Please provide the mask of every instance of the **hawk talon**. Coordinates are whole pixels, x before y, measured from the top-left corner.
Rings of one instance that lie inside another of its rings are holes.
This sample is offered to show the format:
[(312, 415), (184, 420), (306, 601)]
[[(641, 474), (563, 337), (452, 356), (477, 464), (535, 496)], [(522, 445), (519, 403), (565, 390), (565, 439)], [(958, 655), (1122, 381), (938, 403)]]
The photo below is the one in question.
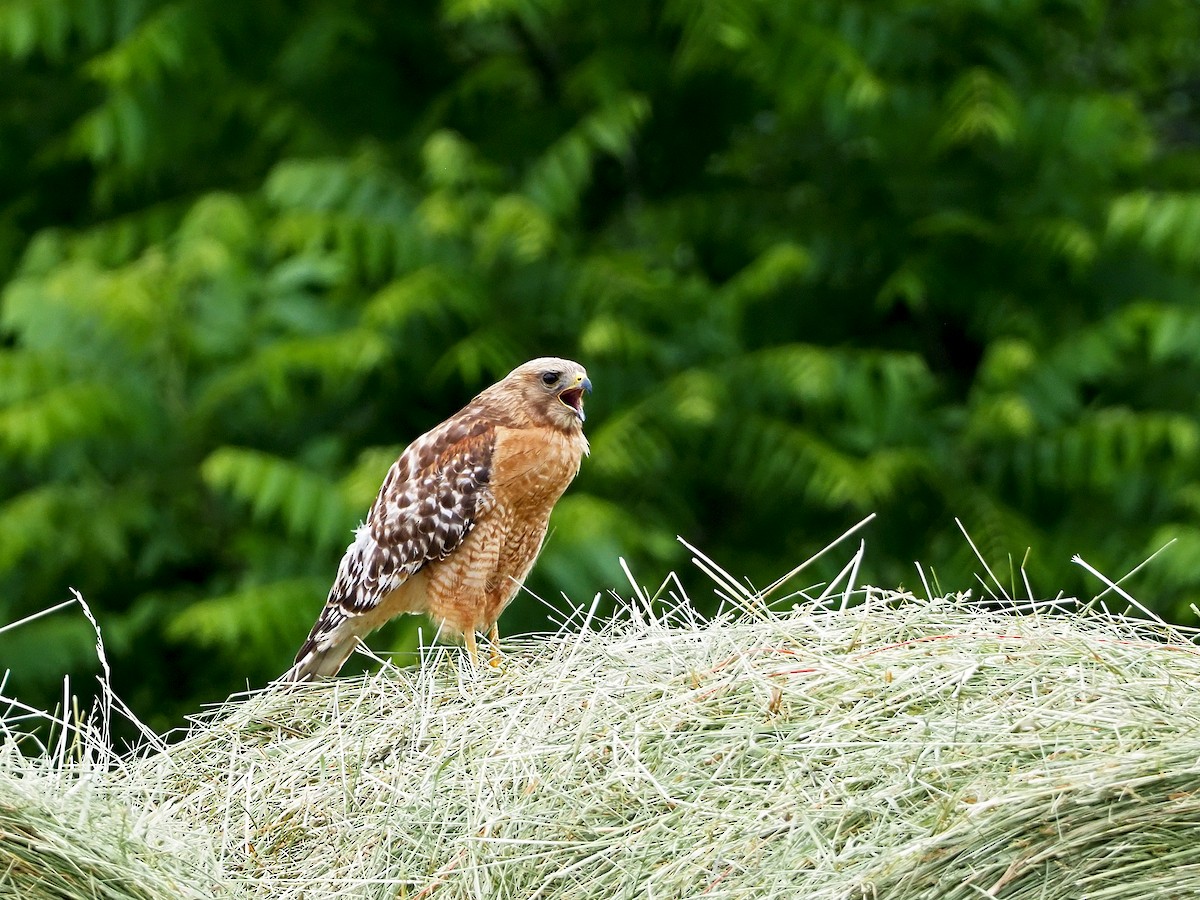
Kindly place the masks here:
[(499, 670), (503, 668), (503, 657), (501, 651), (498, 631), (498, 627), (494, 622), (489, 632), (490, 651), (489, 658), (489, 667)]

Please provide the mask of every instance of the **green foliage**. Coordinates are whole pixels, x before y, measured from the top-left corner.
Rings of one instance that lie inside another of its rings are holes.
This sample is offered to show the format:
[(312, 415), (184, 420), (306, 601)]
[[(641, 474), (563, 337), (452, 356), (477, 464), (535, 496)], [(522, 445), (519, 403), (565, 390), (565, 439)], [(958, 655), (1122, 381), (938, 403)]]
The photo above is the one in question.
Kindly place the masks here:
[[(579, 357), (598, 388), (588, 407), (593, 454), (559, 511), (530, 589), (552, 603), (560, 590), (578, 599), (622, 582), (618, 554), (647, 579), (684, 559), (677, 533), (758, 584), (873, 511), (864, 576), (882, 584), (916, 583), (913, 559), (936, 568), (945, 588), (966, 582), (977, 565), (952, 520), (957, 514), (998, 572), (1026, 557), (1033, 584), (1096, 591), (1068, 562), (1075, 552), (1116, 578), (1173, 538), (1178, 540), (1132, 586), (1146, 603), (1177, 617), (1199, 598), (1200, 161), (1195, 91), (1200, 8), (1167, 0), (1070, 2), (1050, 8), (967, 0), (927, 7), (904, 2), (593, 4), (446, 0), (442, 4), (236, 3), (231, 0), (8, 0), (0, 11), (0, 455), (0, 622), (46, 607), (77, 586), (99, 612), (126, 695), (163, 718), (281, 670), (316, 611), (344, 546), (398, 449), (520, 361), (546, 352)], [(54, 666), (29, 667), (45, 637), (26, 628), (0, 637), (18, 689), (57, 693)], [(505, 619), (505, 631), (544, 627), (544, 607), (524, 597)], [(411, 647), (411, 628), (377, 644)]]

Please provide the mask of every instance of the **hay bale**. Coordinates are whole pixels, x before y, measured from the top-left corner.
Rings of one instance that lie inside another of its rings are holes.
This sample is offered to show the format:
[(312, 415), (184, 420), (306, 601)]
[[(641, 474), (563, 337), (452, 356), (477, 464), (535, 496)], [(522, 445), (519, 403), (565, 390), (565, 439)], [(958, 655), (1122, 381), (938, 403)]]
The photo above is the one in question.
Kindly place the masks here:
[(157, 837), (151, 833), (151, 816), (142, 815), (140, 822), (128, 805), (110, 797), (103, 774), (50, 768), (17, 755), (15, 743), (0, 744), (0, 896), (31, 900), (202, 900), (216, 896), (214, 882), (194, 863), (196, 846), (170, 830)]
[(782, 613), (752, 610), (702, 623), (685, 604), (656, 616), (633, 604), (598, 630), (574, 627), (509, 647), (504, 671), (470, 672), (457, 650), (431, 649), (418, 669), (261, 692), (219, 708), (170, 750), (129, 764), (112, 787), (131, 810), (157, 810), (162, 829), (208, 835), (215, 871), (233, 897), (607, 898), (611, 897), (838, 898), (1130, 898), (1200, 895), (1200, 650), (1188, 639), (1161, 626), (1090, 613), (1066, 615), (1033, 607), (1016, 616), (954, 598), (931, 602), (896, 593), (869, 591), (863, 604), (841, 611), (808, 601)]

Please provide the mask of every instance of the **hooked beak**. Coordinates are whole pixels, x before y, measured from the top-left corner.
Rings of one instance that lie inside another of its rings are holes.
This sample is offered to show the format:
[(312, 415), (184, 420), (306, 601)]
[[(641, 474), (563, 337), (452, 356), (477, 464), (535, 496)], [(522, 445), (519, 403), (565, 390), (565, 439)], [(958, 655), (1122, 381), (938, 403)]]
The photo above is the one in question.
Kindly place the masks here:
[(591, 381), (584, 375), (579, 373), (571, 386), (560, 391), (559, 400), (572, 409), (582, 423), (586, 418), (583, 405), (583, 394), (592, 390)]

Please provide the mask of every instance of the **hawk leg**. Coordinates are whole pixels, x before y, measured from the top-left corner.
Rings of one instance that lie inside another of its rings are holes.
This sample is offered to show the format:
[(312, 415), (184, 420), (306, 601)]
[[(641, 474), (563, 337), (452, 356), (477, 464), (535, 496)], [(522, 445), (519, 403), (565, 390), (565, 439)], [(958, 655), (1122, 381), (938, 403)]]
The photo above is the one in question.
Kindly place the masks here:
[(476, 637), (473, 629), (468, 629), (464, 635), (466, 647), (471, 663), (473, 669), (478, 669), (479, 665), (478, 651), (477, 646)]
[(499, 639), (498, 626), (494, 621), (489, 632), (490, 649), (489, 664), (492, 668), (500, 668), (502, 663), (502, 658)]

